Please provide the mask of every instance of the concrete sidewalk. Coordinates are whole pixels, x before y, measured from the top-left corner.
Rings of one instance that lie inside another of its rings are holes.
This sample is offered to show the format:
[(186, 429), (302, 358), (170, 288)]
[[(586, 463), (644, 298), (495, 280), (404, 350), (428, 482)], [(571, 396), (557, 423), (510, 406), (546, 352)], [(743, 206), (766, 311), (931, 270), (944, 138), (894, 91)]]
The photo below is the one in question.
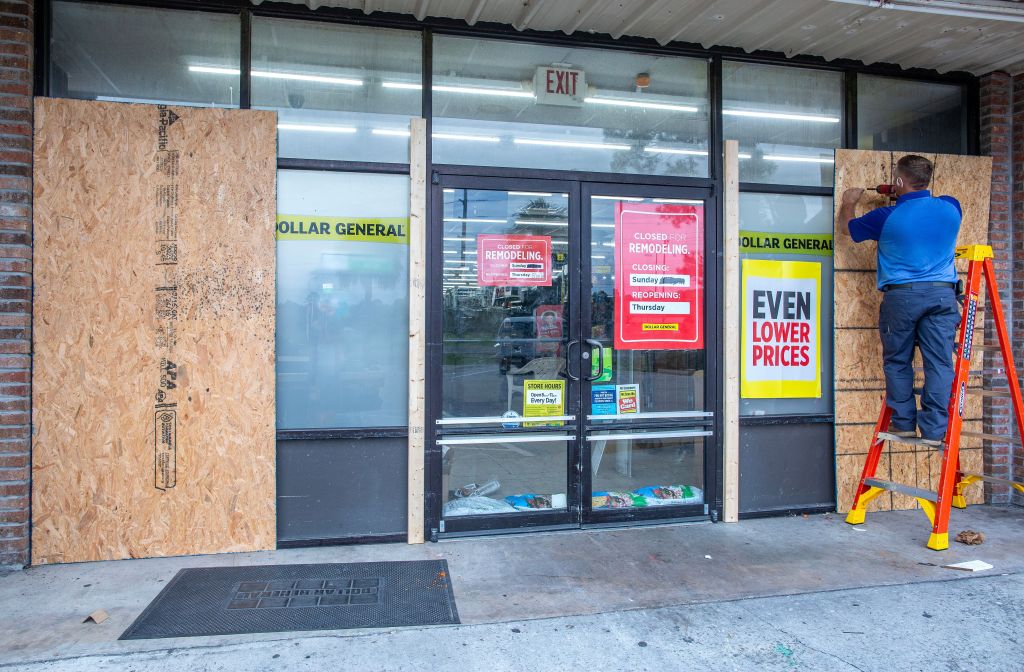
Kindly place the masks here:
[[(302, 549), (257, 553), (42, 566), (0, 577), (0, 607), (5, 625), (0, 635), (0, 664), (100, 656), (92, 660), (170, 650), (210, 650), (227, 647), (267, 650), (286, 640), (317, 640), (325, 635), (289, 633), (117, 642), (117, 638), (181, 567), (447, 558), (463, 624), (479, 625), (671, 608), (666, 614), (704, 614), (712, 603), (731, 614), (723, 603), (759, 597), (821, 593), (867, 587), (968, 581), (973, 575), (935, 566), (963, 560), (982, 559), (995, 566), (988, 574), (1013, 574), (1024, 570), (1024, 509), (981, 506), (954, 512), (951, 533), (967, 528), (985, 532), (986, 544), (972, 548), (954, 543), (947, 552), (937, 553), (923, 547), (930, 528), (922, 511), (870, 513), (866, 525), (855, 528), (844, 524), (840, 515), (752, 520), (733, 525), (705, 524), (579, 531), (480, 538), (414, 546), (402, 544)], [(381, 640), (385, 631), (336, 631), (329, 635), (361, 642)], [(858, 619), (843, 610), (851, 630), (859, 631), (878, 614), (865, 610)], [(101, 625), (81, 623), (87, 614), (102, 607), (111, 617)], [(443, 643), (452, 629), (427, 628), (417, 630)], [(976, 606), (967, 601), (940, 613), (974, 612)], [(478, 632), (504, 633), (509, 630), (503, 626)], [(1022, 624), (1018, 610), (1014, 628)], [(951, 586), (942, 590), (967, 590)]]

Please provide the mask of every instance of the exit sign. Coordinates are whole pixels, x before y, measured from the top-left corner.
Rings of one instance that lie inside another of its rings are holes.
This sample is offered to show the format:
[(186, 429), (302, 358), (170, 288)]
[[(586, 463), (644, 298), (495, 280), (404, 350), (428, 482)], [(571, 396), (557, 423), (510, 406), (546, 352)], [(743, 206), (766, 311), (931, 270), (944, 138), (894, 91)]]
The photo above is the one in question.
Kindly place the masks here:
[(534, 87), (537, 103), (541, 104), (571, 106), (577, 107), (581, 106), (586, 95), (587, 89), (584, 70), (555, 66), (541, 66), (536, 69), (534, 80)]

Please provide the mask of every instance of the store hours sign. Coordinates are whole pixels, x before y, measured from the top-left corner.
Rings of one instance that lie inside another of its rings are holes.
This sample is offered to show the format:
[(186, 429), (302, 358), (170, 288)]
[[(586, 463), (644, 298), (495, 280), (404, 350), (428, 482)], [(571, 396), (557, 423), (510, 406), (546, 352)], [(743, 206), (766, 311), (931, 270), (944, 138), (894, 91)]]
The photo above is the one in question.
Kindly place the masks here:
[(643, 349), (678, 350), (703, 348), (703, 205), (617, 202), (615, 218), (615, 349)]
[(811, 262), (757, 260), (745, 259), (742, 263), (742, 329), (741, 396), (745, 398), (815, 398), (821, 396), (820, 355), (820, 307), (821, 263)]

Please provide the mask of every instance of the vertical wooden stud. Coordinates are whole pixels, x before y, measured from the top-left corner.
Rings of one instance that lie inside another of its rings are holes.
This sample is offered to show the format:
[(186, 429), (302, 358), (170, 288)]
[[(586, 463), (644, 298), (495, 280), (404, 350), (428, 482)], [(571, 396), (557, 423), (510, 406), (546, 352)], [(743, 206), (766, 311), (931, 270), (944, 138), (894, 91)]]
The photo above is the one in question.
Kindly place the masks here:
[(409, 306), (409, 329), (408, 488), (407, 539), (409, 544), (424, 543), (424, 510), (425, 408), (425, 346), (426, 230), (428, 219), (426, 209), (427, 176), (426, 171), (426, 121), (422, 118), (411, 119), (410, 152)]
[(724, 227), (724, 360), (722, 369), (724, 378), (724, 506), (723, 521), (737, 523), (739, 503), (739, 415), (740, 313), (741, 309), (739, 243), (739, 184), (738, 141), (726, 140), (725, 145), (724, 179), (725, 183)]

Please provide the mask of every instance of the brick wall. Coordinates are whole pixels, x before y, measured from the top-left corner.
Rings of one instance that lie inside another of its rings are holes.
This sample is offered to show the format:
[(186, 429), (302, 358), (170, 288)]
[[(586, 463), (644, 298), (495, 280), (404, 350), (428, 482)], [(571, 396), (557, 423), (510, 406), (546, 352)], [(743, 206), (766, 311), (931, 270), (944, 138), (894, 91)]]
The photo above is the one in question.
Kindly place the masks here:
[[(990, 236), (996, 257), (996, 267), (1007, 324), (1014, 347), (1014, 357), (1018, 373), (1024, 373), (1024, 251), (1024, 75), (1011, 76), (997, 71), (982, 78), (980, 92), (981, 152), (993, 156), (992, 195), (990, 217)], [(1018, 438), (1010, 444), (987, 444), (985, 452), (985, 468), (987, 474), (1024, 482), (1024, 453)], [(1009, 400), (985, 398), (986, 432), (1016, 436), (1016, 428)], [(1006, 486), (986, 484), (987, 501), (998, 504), (1013, 502), (1024, 504), (1024, 497)], [(998, 354), (986, 352), (986, 369), (1002, 366)], [(989, 387), (1004, 387), (1007, 383), (1005, 377), (993, 376), (986, 382)], [(986, 342), (994, 342), (992, 322), (989, 315), (986, 324)]]
[[(1018, 74), (1014, 79), (1012, 85), (1012, 177), (1010, 195), (1012, 214), (1015, 234), (1013, 252), (1014, 257), (1013, 280), (1013, 315), (1012, 320), (1014, 328), (1017, 366), (1019, 372), (1024, 370), (1021, 366), (1024, 355), (1024, 277), (1024, 74)], [(1024, 482), (1024, 449), (1017, 443), (1018, 448), (1012, 456), (1014, 478), (1015, 482)], [(1014, 501), (1019, 504), (1024, 504), (1024, 495), (1013, 490)]]
[(0, 567), (25, 565), (29, 559), (30, 447), (30, 379), (32, 267), (31, 233), (32, 229), (32, 93), (33, 71), (33, 0), (0, 0)]
[[(1013, 226), (1011, 190), (1013, 177), (1012, 152), (1012, 76), (999, 72), (984, 76), (980, 83), (980, 153), (993, 156), (993, 170), (990, 215), (990, 240), (996, 257), (995, 265), (999, 279), (1000, 295), (1010, 329), (1013, 329), (1013, 264), (1018, 263), (1011, 258), (1015, 240)], [(1010, 434), (1013, 422), (1010, 400), (986, 397), (984, 403), (986, 420), (984, 432), (994, 434)], [(1010, 444), (992, 444), (987, 441), (984, 453), (985, 473), (1003, 478), (1010, 478), (1010, 460), (1012, 450)], [(1011, 500), (1008, 487), (985, 483), (986, 500), (992, 503), (1007, 503)], [(985, 351), (985, 368), (992, 369), (1001, 366), (998, 352)], [(990, 313), (986, 313), (986, 342), (992, 343), (996, 340)], [(1006, 377), (992, 376), (986, 382), (986, 386), (995, 388), (1006, 386)]]

